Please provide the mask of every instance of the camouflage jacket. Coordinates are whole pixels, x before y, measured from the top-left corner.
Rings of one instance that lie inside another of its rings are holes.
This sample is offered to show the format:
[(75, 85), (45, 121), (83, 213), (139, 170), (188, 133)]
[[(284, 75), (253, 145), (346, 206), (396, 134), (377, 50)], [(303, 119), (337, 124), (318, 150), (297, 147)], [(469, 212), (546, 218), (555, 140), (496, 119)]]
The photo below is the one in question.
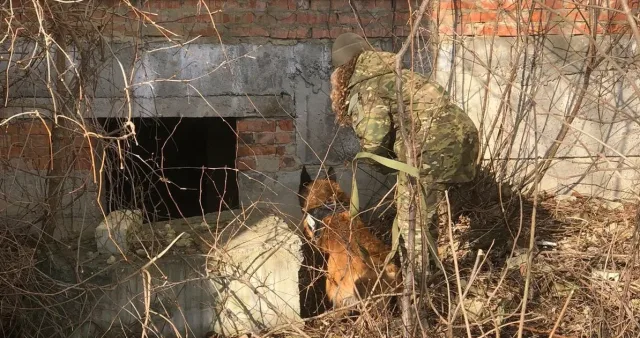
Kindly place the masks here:
[[(430, 82), (423, 75), (403, 69), (403, 97), (406, 116), (411, 116), (418, 121), (414, 129), (422, 164), (421, 173), (424, 180), (442, 183), (460, 183), (470, 181), (475, 175), (476, 168), (475, 161), (479, 152), (479, 140), (476, 126), (463, 110), (451, 102), (445, 90), (436, 83)], [(406, 162), (406, 152), (403, 136), (399, 128), (400, 122), (397, 110), (395, 63), (395, 54), (387, 52), (366, 51), (359, 56), (348, 85), (349, 92), (347, 113), (357, 136), (361, 142), (362, 150), (386, 157), (395, 157), (402, 162)]]

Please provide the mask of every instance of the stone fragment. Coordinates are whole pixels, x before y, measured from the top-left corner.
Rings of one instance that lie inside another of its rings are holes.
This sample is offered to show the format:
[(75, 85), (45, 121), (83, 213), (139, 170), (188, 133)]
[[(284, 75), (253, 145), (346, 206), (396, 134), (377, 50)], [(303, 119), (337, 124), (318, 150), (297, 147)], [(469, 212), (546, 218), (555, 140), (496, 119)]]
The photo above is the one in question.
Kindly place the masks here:
[(605, 201), (602, 203), (602, 207), (607, 210), (612, 211), (616, 210), (620, 210), (624, 207), (622, 203), (614, 201)]
[(97, 227), (95, 230), (95, 238), (98, 252), (108, 254), (121, 254), (118, 248), (125, 254), (129, 249), (129, 238), (133, 232), (142, 225), (143, 219), (141, 210), (117, 210), (108, 214)]
[(556, 202), (575, 202), (577, 199), (577, 197), (572, 195), (556, 195), (555, 198)]

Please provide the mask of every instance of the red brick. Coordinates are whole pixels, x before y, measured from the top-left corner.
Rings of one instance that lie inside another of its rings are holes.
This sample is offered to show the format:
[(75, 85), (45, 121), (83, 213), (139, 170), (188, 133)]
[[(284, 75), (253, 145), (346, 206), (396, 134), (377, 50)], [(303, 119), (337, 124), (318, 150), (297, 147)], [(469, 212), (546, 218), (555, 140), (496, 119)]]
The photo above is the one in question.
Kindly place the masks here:
[(276, 150), (276, 154), (279, 155), (284, 155), (286, 152), (286, 147), (284, 146), (277, 146)]
[(274, 38), (283, 39), (302, 39), (310, 37), (310, 29), (302, 27), (301, 28), (291, 29), (272, 29), (271, 34), (270, 32), (270, 37)]
[[(213, 18), (215, 23), (218, 24), (224, 24), (232, 22), (235, 18), (235, 16), (233, 16), (227, 13), (216, 13)], [(208, 20), (205, 22), (209, 22)], [(204, 22), (206, 21), (201, 21)]]
[(612, 24), (607, 27), (607, 33), (614, 34), (621, 34), (628, 33), (630, 29), (630, 26), (627, 24), (622, 25), (618, 24)]
[(91, 157), (91, 152), (89, 148), (79, 148), (77, 152), (77, 157), (80, 158), (90, 159)]
[(589, 19), (589, 12), (583, 9), (573, 9), (566, 12), (565, 13), (564, 17), (560, 17), (562, 21), (570, 23), (578, 21), (585, 21)]
[(18, 158), (24, 155), (24, 149), (22, 146), (16, 145), (11, 145), (9, 148), (9, 150), (7, 156), (9, 158)]
[(243, 157), (245, 158), (238, 158), (236, 161), (236, 169), (241, 170), (241, 171), (255, 169), (256, 167), (256, 163), (255, 159), (251, 158)]
[(474, 12), (476, 11), (468, 13), (462, 15), (461, 19), (462, 23), (484, 22), (488, 22), (497, 20), (497, 13), (495, 12)]
[(310, 3), (310, 9), (313, 10), (327, 10), (331, 9), (331, 1), (329, 0), (312, 0)]
[[(365, 11), (360, 11), (362, 12), (366, 12), (372, 10), (378, 9), (378, 7), (376, 1), (372, 0), (370, 1), (362, 1), (355, 5), (357, 9), (365, 9)], [(345, 1), (348, 5), (348, 1), (349, 0)]]
[(516, 36), (517, 34), (517, 28), (515, 25), (511, 25), (499, 24), (497, 28), (497, 35), (500, 36)]
[(270, 14), (270, 13), (267, 13), (259, 15), (255, 18), (255, 23), (265, 26), (269, 26), (278, 27), (276, 17)]
[[(232, 26), (228, 31), (228, 32), (231, 36), (240, 37), (246, 37), (251, 36), (249, 29), (250, 28), (244, 27), (240, 27)], [(208, 30), (206, 31), (210, 31), (212, 32), (213, 30), (206, 29)]]
[(216, 2), (220, 2), (222, 3), (222, 7), (220, 8), (227, 9), (239, 9), (243, 7), (243, 4), (240, 4), (239, 1), (235, 0), (223, 1), (218, 1), (216, 0)]
[(273, 14), (273, 15), (277, 21), (276, 21), (279, 25), (284, 24), (291, 24), (296, 22), (297, 21), (297, 17), (295, 13), (289, 12), (284, 12), (282, 13)]
[(604, 22), (626, 21), (627, 21), (627, 15), (628, 14), (615, 11), (602, 11), (598, 17), (599, 21)]
[(25, 152), (26, 156), (31, 157), (49, 157), (50, 153), (50, 148), (48, 147), (31, 147), (33, 148), (28, 148)]
[(564, 0), (540, 0), (538, 1), (543, 1), (544, 5), (544, 8), (560, 9), (564, 7), (564, 2), (567, 2)]
[(266, 10), (267, 2), (268, 1), (260, 0), (250, 0), (249, 3), (249, 8), (252, 8), (250, 9), (258, 11), (262, 11)]
[(214, 29), (213, 25), (209, 24), (205, 25), (207, 26), (195, 27), (190, 32), (192, 36), (194, 36), (201, 35), (199, 36), (209, 37), (213, 36), (216, 37), (220, 32), (220, 26), (217, 26), (217, 29)]
[(321, 24), (325, 24), (329, 22), (329, 15), (324, 13), (310, 12), (298, 12), (296, 15), (296, 22), (302, 24), (308, 24), (312, 25)]
[(404, 37), (409, 35), (409, 31), (407, 28), (407, 26), (397, 26), (395, 27), (394, 28), (394, 35), (400, 37)]
[(546, 21), (548, 17), (548, 13), (547, 12), (537, 11), (533, 11), (529, 13), (529, 22), (544, 22)]
[(269, 31), (261, 27), (252, 27), (248, 29), (248, 34), (247, 36), (255, 37), (259, 36), (264, 37), (268, 37), (269, 35)]
[(342, 13), (338, 14), (338, 23), (341, 24), (357, 25), (358, 23), (357, 19), (353, 13)]
[(390, 10), (392, 9), (392, 1), (386, 0), (377, 0), (375, 1), (376, 7), (376, 9), (381, 10), (381, 9)]
[(247, 146), (243, 145), (239, 145), (237, 151), (237, 157), (253, 156), (264, 155), (275, 155), (277, 150), (276, 146), (272, 145), (261, 145), (257, 144), (255, 145)]
[(333, 10), (337, 10), (352, 11), (351, 6), (350, 8), (349, 1), (347, 0), (331, 0), (331, 9)]
[(288, 144), (293, 142), (294, 138), (293, 133), (289, 132), (277, 132), (275, 135), (275, 140), (276, 144)]
[(261, 132), (259, 133), (255, 133), (254, 135), (255, 143), (258, 144), (274, 144), (276, 138), (274, 133), (272, 132)]
[(474, 35), (485, 36), (494, 36), (496, 33), (497, 28), (494, 23), (487, 23), (479, 25), (476, 26), (474, 31)]
[(87, 138), (80, 136), (78, 136), (74, 138), (74, 142), (73, 142), (75, 147), (79, 147), (88, 148), (92, 147), (95, 149), (96, 145), (97, 147), (98, 140), (94, 138), (87, 139)]
[[(409, 14), (408, 12), (398, 12), (394, 13), (394, 19), (396, 22), (396, 24), (400, 24), (400, 23), (404, 24), (408, 24), (410, 15)], [(434, 14), (436, 13), (434, 10)]]
[(244, 119), (237, 122), (237, 128), (239, 132), (250, 131), (266, 131), (275, 132), (276, 124), (274, 120), (254, 119)]
[(287, 38), (289, 34), (289, 30), (287, 29), (275, 29), (270, 32), (270, 37), (280, 39), (285, 39)]
[(330, 37), (335, 39), (335, 38), (344, 33), (351, 32), (355, 29), (353, 29), (345, 27), (335, 27), (330, 29)]
[(322, 28), (313, 27), (311, 33), (311, 37), (314, 39), (323, 39), (330, 38), (331, 36), (331, 34), (329, 30), (328, 29)]
[[(94, 169), (92, 161), (88, 159), (76, 159), (75, 164), (74, 166), (76, 170), (86, 171)], [(40, 169), (44, 169), (46, 168), (42, 168)]]
[(408, 1), (396, 1), (396, 10), (404, 10), (409, 9), (410, 4), (409, 3)]
[[(47, 128), (40, 120), (36, 120), (38, 121), (35, 121), (28, 127), (31, 134), (42, 135), (48, 135)], [(48, 125), (50, 131), (51, 127), (50, 124), (46, 124)]]
[(390, 28), (384, 27), (377, 25), (369, 25), (365, 27), (365, 33), (367, 37), (372, 38), (382, 37), (386, 37), (390, 35)]
[(243, 145), (246, 144), (253, 144), (255, 141), (254, 134), (251, 132), (240, 132), (238, 135), (239, 140), (238, 143)]
[(253, 13), (243, 13), (245, 14), (237, 15), (236, 18), (236, 22), (237, 22), (244, 24), (249, 24), (254, 22), (255, 17)]
[[(467, 0), (463, 0), (459, 1), (456, 3), (453, 2), (458, 0), (454, 0), (452, 1), (444, 1), (440, 2), (440, 9), (443, 10), (453, 10), (457, 8), (458, 9), (473, 9), (477, 8), (475, 1)], [(490, 7), (494, 6), (496, 5), (491, 5), (492, 1), (485, 1), (491, 3), (487, 4), (487, 7), (482, 6), (482, 8), (489, 9), (495, 9)]]
[[(296, 0), (272, 0), (269, 5), (269, 9), (282, 10), (286, 10), (290, 9), (290, 2), (292, 2)], [(292, 5), (295, 6), (295, 1)], [(295, 8), (296, 7), (292, 8), (295, 9)]]
[(310, 29), (311, 28), (306, 28), (302, 27), (291, 31), (289, 31), (289, 38), (302, 39), (308, 38), (311, 36)]
[(28, 135), (28, 139), (32, 147), (48, 147), (50, 144), (50, 140), (48, 136), (35, 134), (33, 135)]
[(293, 131), (294, 129), (294, 125), (293, 120), (289, 119), (285, 120), (282, 120), (278, 121), (278, 129), (281, 131)]
[(50, 158), (39, 158), (32, 161), (33, 165), (36, 169), (43, 170), (52, 169), (51, 163), (52, 165), (52, 163)]

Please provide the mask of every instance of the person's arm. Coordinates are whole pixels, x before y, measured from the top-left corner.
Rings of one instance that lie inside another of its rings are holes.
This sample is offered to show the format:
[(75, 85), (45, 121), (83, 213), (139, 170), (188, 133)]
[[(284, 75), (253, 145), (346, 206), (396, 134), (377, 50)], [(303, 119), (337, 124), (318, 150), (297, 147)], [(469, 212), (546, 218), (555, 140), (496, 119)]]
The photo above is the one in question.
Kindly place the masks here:
[(352, 90), (348, 108), (352, 117), (352, 125), (357, 137), (360, 139), (362, 151), (368, 152), (382, 156), (388, 157), (391, 146), (390, 141), (390, 135), (393, 131), (390, 115), (390, 108), (387, 100), (379, 96), (376, 89), (377, 81), (366, 81)]

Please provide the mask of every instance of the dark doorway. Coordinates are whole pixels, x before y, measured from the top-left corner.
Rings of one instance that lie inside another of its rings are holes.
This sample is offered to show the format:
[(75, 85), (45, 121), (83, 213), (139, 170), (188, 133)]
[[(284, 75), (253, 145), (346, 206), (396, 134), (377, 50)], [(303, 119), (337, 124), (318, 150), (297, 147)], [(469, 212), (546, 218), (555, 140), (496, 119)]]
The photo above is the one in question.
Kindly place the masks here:
[[(148, 221), (159, 221), (200, 215), (238, 207), (239, 201), (235, 167), (236, 151), (236, 119), (211, 117), (193, 118), (168, 117), (170, 118), (132, 118), (136, 131), (137, 144), (131, 138), (122, 152), (124, 168), (121, 168), (120, 154), (114, 141), (107, 152), (108, 169), (105, 165), (105, 182), (106, 200), (109, 211), (121, 209), (142, 208)], [(101, 123), (107, 133), (118, 133), (123, 123), (122, 119), (102, 119)]]

